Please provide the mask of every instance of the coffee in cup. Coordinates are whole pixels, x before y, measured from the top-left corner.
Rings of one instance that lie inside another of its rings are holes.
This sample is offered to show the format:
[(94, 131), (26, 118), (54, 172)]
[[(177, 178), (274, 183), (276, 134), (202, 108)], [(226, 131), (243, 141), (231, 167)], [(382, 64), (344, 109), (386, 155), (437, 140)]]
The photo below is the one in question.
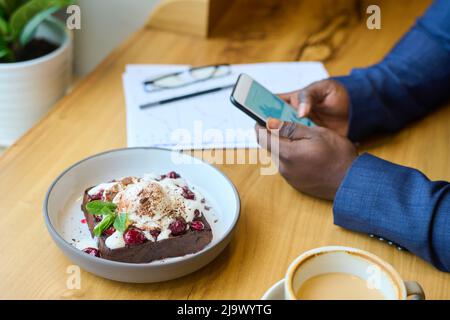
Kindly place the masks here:
[(290, 265), (285, 278), (285, 299), (295, 300), (393, 300), (420, 299), (426, 298), (419, 284), (415, 282), (404, 282), (392, 266), (371, 253), (361, 250), (347, 247), (331, 246), (311, 250), (301, 255)]

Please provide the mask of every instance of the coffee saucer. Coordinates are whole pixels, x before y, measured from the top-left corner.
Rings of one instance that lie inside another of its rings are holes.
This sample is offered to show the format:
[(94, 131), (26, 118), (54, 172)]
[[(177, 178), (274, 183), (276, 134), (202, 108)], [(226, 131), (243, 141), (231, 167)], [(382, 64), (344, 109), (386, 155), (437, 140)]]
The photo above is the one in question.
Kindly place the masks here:
[(262, 297), (261, 300), (285, 300), (284, 291), (284, 278), (276, 283), (269, 289), (268, 289)]

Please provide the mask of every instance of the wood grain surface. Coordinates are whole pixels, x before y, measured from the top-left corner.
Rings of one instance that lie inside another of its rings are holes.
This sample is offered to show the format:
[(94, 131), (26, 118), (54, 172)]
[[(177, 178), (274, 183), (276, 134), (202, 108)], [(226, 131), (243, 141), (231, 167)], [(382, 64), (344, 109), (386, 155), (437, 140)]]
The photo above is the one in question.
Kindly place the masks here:
[[(45, 228), (41, 208), (45, 193), (54, 178), (68, 166), (85, 157), (106, 150), (126, 146), (124, 101), (121, 78), (125, 65), (131, 63), (189, 63), (195, 65), (226, 62), (231, 63), (306, 60), (323, 60), (332, 75), (347, 74), (351, 68), (366, 66), (379, 61), (425, 9), (430, 1), (408, 0), (369, 2), (379, 4), (382, 10), (382, 30), (368, 30), (365, 25), (367, 1), (236, 1), (208, 39), (149, 28), (143, 28), (118, 48), (91, 74), (77, 85), (49, 114), (14, 145), (0, 156), (0, 298), (63, 299), (236, 299), (244, 298), (259, 299), (272, 284), (282, 278), (290, 262), (303, 251), (323, 245), (346, 245), (370, 251), (392, 264), (406, 280), (416, 280), (421, 283), (429, 299), (450, 299), (450, 275), (440, 272), (417, 257), (360, 234), (345, 230), (333, 225), (332, 204), (300, 194), (290, 187), (279, 175), (260, 176), (259, 165), (222, 165), (218, 166), (236, 185), (242, 201), (241, 218), (231, 243), (219, 258), (201, 270), (177, 280), (156, 284), (124, 284), (103, 279), (83, 271), (80, 291), (66, 289), (67, 268), (72, 264), (53, 243)], [(361, 151), (365, 150), (390, 161), (418, 168), (433, 179), (450, 180), (450, 108), (445, 107), (398, 134), (372, 140), (361, 147)]]

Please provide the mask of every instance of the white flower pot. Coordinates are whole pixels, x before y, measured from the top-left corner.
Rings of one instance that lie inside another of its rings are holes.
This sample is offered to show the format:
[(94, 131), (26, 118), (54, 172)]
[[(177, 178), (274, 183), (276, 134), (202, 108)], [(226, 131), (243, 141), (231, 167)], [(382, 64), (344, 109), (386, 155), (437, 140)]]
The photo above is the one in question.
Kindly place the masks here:
[(59, 48), (47, 55), (29, 61), (13, 63), (0, 63), (0, 146), (9, 146), (38, 121), (65, 93), (70, 83), (72, 74), (72, 35), (65, 27), (63, 23), (45, 22), (39, 28), (36, 37), (45, 38), (60, 45)]

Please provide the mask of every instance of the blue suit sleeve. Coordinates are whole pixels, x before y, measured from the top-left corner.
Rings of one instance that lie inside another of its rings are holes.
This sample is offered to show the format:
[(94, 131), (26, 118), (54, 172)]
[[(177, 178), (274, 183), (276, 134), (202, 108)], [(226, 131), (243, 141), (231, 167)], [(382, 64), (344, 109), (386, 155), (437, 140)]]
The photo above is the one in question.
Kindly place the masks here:
[(380, 63), (365, 69), (354, 69), (349, 76), (333, 78), (345, 86), (349, 92), (351, 103), (350, 109), (349, 138), (353, 141), (359, 141), (374, 133), (389, 133), (399, 130), (409, 123), (424, 116), (429, 112), (450, 98), (450, 0), (437, 0), (418, 21), (415, 25)]
[(450, 272), (450, 184), (442, 181), (431, 181), (417, 170), (393, 164), (368, 154), (363, 154), (353, 163), (339, 189), (334, 202), (334, 223), (345, 228), (360, 232), (379, 235), (400, 245), (431, 263), (441, 270)]

